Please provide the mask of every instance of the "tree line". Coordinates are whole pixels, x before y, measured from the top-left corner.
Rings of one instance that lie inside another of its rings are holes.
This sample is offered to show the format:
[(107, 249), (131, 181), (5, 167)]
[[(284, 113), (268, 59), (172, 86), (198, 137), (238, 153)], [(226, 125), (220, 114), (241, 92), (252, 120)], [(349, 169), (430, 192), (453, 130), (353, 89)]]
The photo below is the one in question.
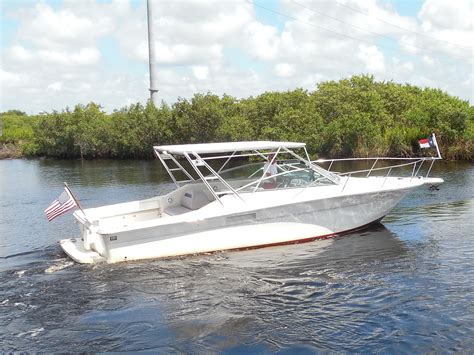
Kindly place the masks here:
[(151, 158), (153, 154), (152, 145), (251, 140), (305, 141), (310, 152), (320, 157), (414, 156), (419, 153), (417, 141), (435, 131), (443, 156), (448, 159), (474, 160), (474, 107), (467, 102), (437, 89), (375, 80), (372, 76), (363, 75), (337, 81), (322, 82), (312, 91), (300, 89), (283, 92), (267, 92), (255, 97), (238, 99), (228, 95), (218, 96), (211, 93), (194, 95), (191, 99), (180, 98), (172, 105), (162, 104), (158, 107), (149, 102), (145, 105), (138, 103), (120, 109), (108, 114), (97, 104), (78, 105), (74, 108), (33, 116), (11, 111), (3, 114), (3, 131), (0, 142), (18, 144), (25, 156), (42, 156), (58, 158)]

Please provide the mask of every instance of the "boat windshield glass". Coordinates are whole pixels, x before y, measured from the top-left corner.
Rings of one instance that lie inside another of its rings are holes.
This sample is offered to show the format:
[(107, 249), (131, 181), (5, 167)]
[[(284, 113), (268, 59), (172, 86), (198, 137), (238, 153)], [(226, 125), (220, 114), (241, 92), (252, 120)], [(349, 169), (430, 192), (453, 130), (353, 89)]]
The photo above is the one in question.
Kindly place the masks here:
[(222, 178), (229, 182), (238, 180), (245, 181), (247, 186), (244, 190), (250, 190), (258, 186), (261, 188), (268, 188), (277, 189), (303, 187), (307, 186), (332, 185), (334, 183), (309, 167), (304, 163), (297, 160), (276, 161), (277, 173), (270, 177), (262, 179), (259, 185), (259, 180), (263, 177), (265, 166), (264, 162), (251, 163), (231, 168), (224, 170), (219, 173)]
[[(308, 153), (303, 148), (303, 156), (298, 150), (294, 151), (281, 146), (275, 151), (265, 146), (262, 151), (237, 151), (223, 154), (200, 156), (197, 152), (185, 153), (186, 162), (182, 164), (176, 157), (166, 152), (157, 152), (158, 156), (177, 186), (184, 183), (201, 181), (217, 200), (220, 195), (231, 193), (238, 195), (239, 192), (256, 192), (261, 190), (299, 188), (339, 184), (338, 176), (310, 162)], [(178, 180), (174, 173), (182, 175)]]

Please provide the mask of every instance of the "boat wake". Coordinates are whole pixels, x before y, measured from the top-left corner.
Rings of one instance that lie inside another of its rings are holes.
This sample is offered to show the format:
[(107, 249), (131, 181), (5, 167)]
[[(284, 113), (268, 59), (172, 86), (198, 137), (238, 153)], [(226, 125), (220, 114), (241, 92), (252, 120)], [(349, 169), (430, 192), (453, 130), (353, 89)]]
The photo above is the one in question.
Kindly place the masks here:
[(54, 273), (64, 269), (70, 266), (74, 265), (74, 262), (68, 259), (64, 258), (64, 259), (55, 260), (56, 263), (55, 264), (48, 267), (44, 272), (47, 273)]

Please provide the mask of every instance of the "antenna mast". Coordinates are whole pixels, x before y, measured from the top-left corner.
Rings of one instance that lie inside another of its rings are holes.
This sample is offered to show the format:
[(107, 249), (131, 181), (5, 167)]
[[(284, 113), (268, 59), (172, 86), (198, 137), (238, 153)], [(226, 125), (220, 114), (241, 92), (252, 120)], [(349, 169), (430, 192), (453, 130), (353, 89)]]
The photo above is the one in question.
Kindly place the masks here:
[(158, 90), (156, 84), (156, 63), (155, 46), (153, 26), (153, 8), (152, 6), (153, 0), (147, 0), (147, 11), (148, 33), (149, 60), (150, 87), (149, 89), (150, 93), (150, 100), (157, 106), (157, 96)]

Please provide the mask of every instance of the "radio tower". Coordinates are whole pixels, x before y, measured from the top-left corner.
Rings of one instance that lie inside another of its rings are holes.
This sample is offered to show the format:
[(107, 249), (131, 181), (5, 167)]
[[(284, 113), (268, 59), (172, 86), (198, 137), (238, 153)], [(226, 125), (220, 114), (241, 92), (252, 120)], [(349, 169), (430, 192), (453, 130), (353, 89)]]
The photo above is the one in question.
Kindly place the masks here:
[(158, 90), (156, 84), (156, 61), (155, 46), (153, 24), (153, 8), (152, 6), (153, 0), (147, 0), (147, 11), (148, 33), (149, 60), (150, 87), (149, 89), (150, 93), (150, 100), (157, 106), (157, 96)]

